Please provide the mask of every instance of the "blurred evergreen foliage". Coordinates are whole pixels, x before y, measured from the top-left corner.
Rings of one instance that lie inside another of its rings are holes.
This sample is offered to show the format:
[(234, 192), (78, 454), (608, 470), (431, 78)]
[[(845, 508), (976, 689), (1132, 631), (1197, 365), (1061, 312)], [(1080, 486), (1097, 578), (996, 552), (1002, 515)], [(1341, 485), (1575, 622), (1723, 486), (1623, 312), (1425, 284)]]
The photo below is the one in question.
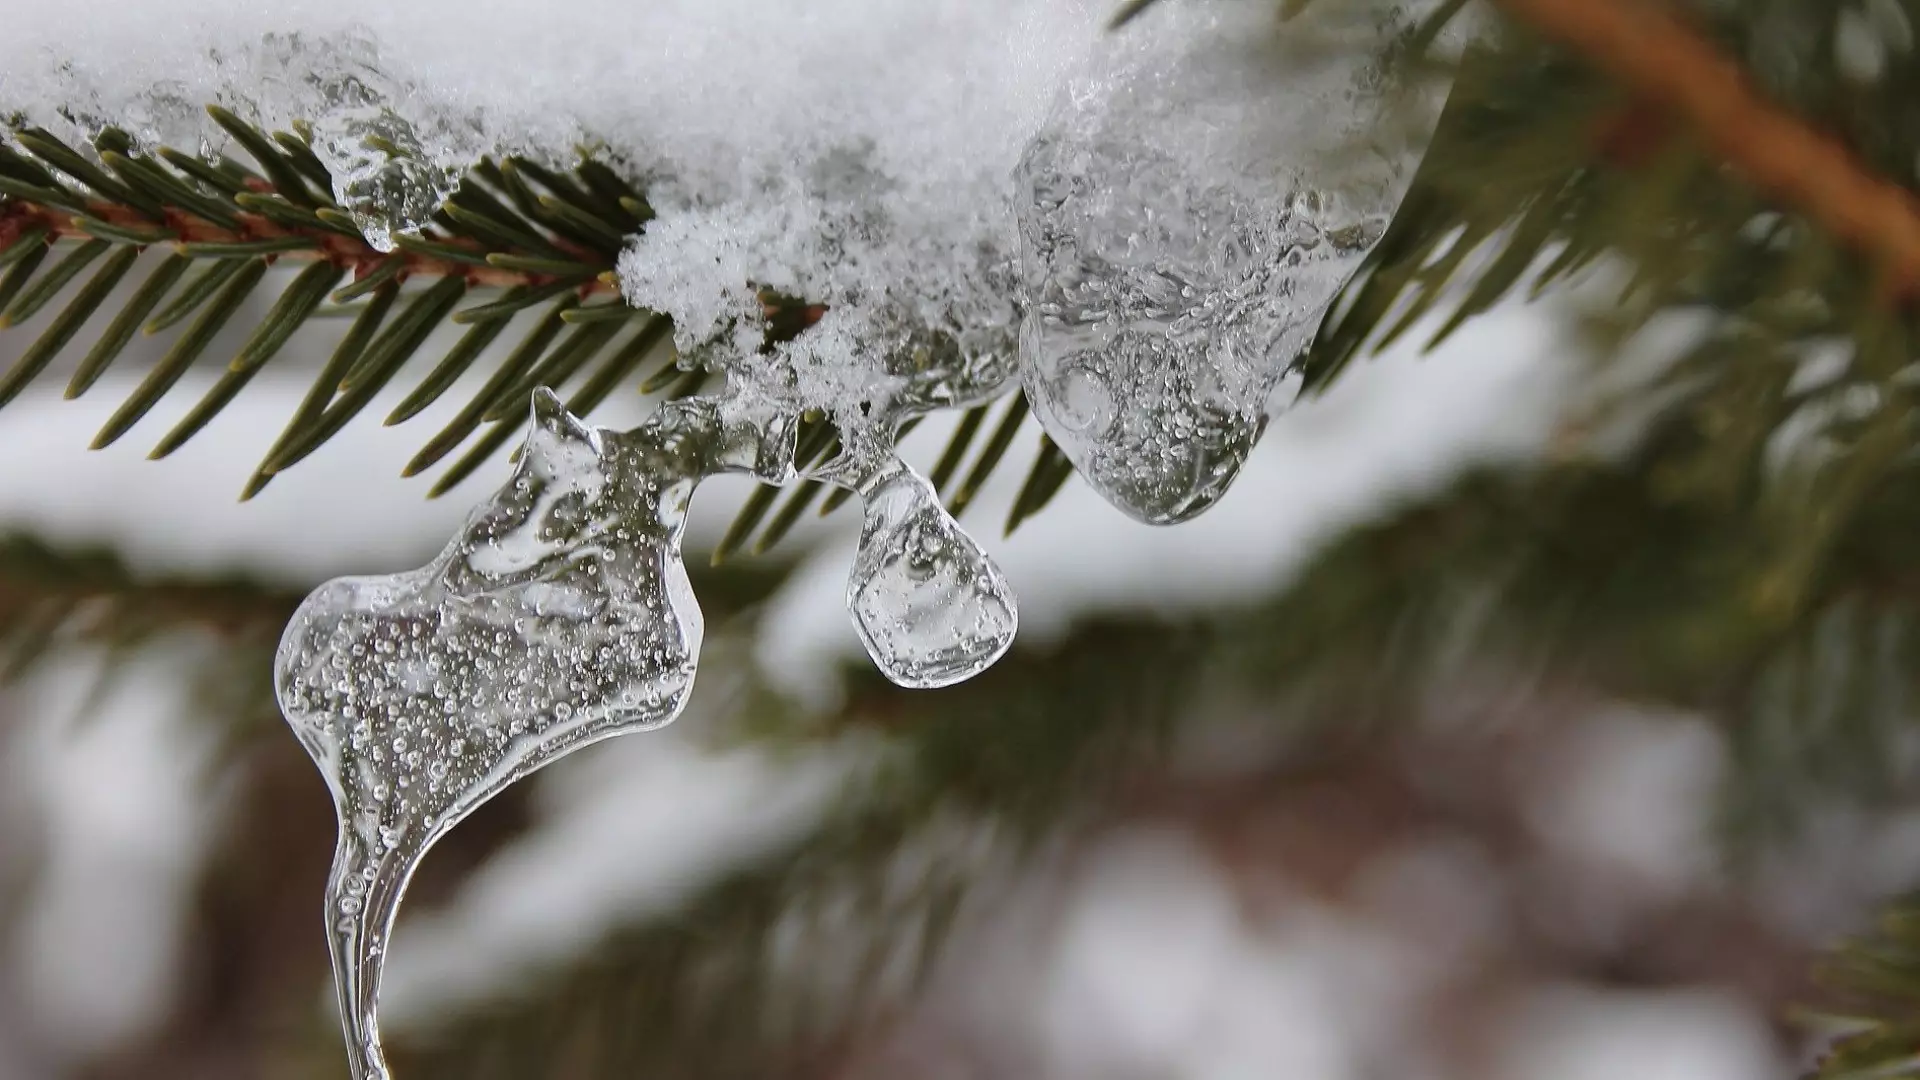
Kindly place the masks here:
[[(1260, 701), (1291, 755), (1334, 756), (1405, 717), (1465, 668), (1578, 683), (1598, 693), (1692, 710), (1722, 723), (1736, 753), (1722, 801), (1730, 853), (1750, 855), (1792, 834), (1804, 809), (1840, 800), (1873, 807), (1911, 804), (1910, 704), (1920, 672), (1920, 504), (1913, 350), (1920, 265), (1900, 238), (1920, 233), (1913, 185), (1920, 144), (1920, 0), (1492, 0), (1447, 4), (1441, 16), (1484, 23), (1462, 56), (1429, 55), (1438, 21), (1405, 40), (1396, 70), (1409, 79), (1453, 78), (1454, 92), (1412, 194), (1300, 365), (1309, 392), (1322, 391), (1371, 353), (1447, 312), (1438, 339), (1506, 298), (1581, 284), (1613, 290), (1587, 326), (1601, 399), (1569, 423), (1546, 460), (1473, 473), (1331, 543), (1279, 594), (1186, 622), (1090, 622), (1053, 647), (1021, 648), (982, 679), (937, 695), (908, 694), (851, 670), (845, 704), (824, 719), (755, 686), (736, 699), (731, 737), (805, 746), (870, 731), (891, 751), (809, 835), (697, 896), (675, 914), (621, 929), (576, 967), (547, 972), (518, 999), (451, 1016), (399, 1056), (405, 1077), (797, 1075), (905, 996), (973, 883), (1090, 817), (1215, 701)], [(450, 317), (475, 327), (409, 399), (415, 412), (475, 364), (494, 363), (497, 376), (410, 469), (469, 445), (437, 491), (468, 473), (512, 438), (527, 388), (586, 373), (572, 404), (586, 410), (629, 382), (663, 393), (691, 393), (704, 376), (655, 357), (664, 321), (605, 301), (601, 274), (648, 209), (617, 163), (587, 158), (570, 177), (521, 161), (482, 164), (426, 237), (389, 259), (356, 248), (299, 133), (266, 133), (224, 114), (255, 166), (134, 158), (111, 131), (89, 155), (30, 130), (0, 154), (0, 254), (7, 322), (44, 321), (0, 385), (1, 401), (42, 375), (146, 245), (178, 243), (124, 323), (197, 321), (125, 406), (115, 437), (164, 395), (275, 259), (308, 258), (315, 269), (293, 278), (223, 383), (161, 446), (178, 447), (321, 309), (344, 304), (365, 327), (328, 367), (248, 491), (333, 437)], [(16, 678), (70, 638), (124, 645), (191, 626), (231, 640), (209, 685), (246, 688), (208, 716), (237, 718), (234, 742), (280, 738), (262, 673), (294, 595), (249, 580), (145, 580), (112, 558), (11, 537), (0, 542), (0, 673)], [(1905, 905), (1831, 963), (1856, 1008), (1848, 1040), (1821, 1066), (1824, 1080), (1920, 1075), (1913, 913)], [(945, 457), (943, 490), (963, 506), (995, 468), (1026, 411), (1016, 402), (968, 417)], [(788, 566), (752, 559), (709, 571), (695, 584), (711, 616), (752, 611)], [(782, 968), (772, 935), (851, 905), (859, 915), (835, 931), (843, 972)], [(723, 549), (769, 548), (820, 493), (756, 494)], [(888, 868), (958, 832), (996, 837), (991, 859), (946, 864), (903, 890)], [(1641, 331), (1676, 318), (1690, 329), (1683, 349), (1657, 367), (1630, 365)], [(1014, 520), (1038, 511), (1069, 475), (1049, 445), (1033, 464)], [(803, 299), (767, 297), (779, 333), (802, 334), (811, 319)], [(1726, 71), (1737, 67), (1747, 113), (1710, 110)], [(1676, 59), (1653, 74), (1622, 46), (1621, 25), (1646, 32), (1634, 46)], [(1876, 46), (1870, 71), (1840, 38), (1865, 26)], [(81, 393), (114, 357), (97, 346), (74, 377)], [(510, 318), (535, 315), (512, 350), (492, 347)], [(314, 1026), (315, 1062), (336, 1056), (331, 1027)], [(831, 453), (832, 431), (816, 425), (804, 452)], [(1768, 122), (1724, 125), (1759, 108)]]

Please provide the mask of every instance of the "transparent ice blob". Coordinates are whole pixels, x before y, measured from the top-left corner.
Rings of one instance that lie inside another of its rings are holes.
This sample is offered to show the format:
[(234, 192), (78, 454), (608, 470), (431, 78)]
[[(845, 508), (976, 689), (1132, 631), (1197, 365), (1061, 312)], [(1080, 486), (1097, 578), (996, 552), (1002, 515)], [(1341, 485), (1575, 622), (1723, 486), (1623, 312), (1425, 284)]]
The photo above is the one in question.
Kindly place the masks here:
[(377, 997), (389, 934), (410, 876), (432, 844), (474, 809), (512, 783), (575, 750), (608, 737), (660, 727), (680, 713), (693, 684), (704, 625), (679, 552), (688, 500), (699, 479), (722, 472), (747, 472), (776, 483), (791, 477), (793, 425), (786, 417), (749, 414), (734, 401), (700, 399), (669, 404), (633, 433), (587, 428), (544, 389), (535, 396), (534, 424), (511, 482), (472, 512), (461, 534), (426, 568), (386, 576), (345, 578), (323, 585), (304, 602), (287, 628), (276, 657), (275, 690), (286, 718), (329, 782), (338, 812), (339, 841), (326, 901), (329, 937), (354, 1080), (388, 1080), (380, 1042)]
[(1022, 282), (1028, 305), (1020, 336), (1022, 380), (1038, 419), (1084, 477), (1116, 507), (1149, 524), (1179, 523), (1206, 510), (1226, 492), (1254, 444), (1277, 384), (1308, 343), (1332, 300), (1384, 231), (1428, 139), (1439, 95), (1389, 94), (1380, 56), (1404, 26), (1371, 5), (1315, 4), (1293, 20), (1276, 20), (1269, 4), (1159, 4), (1072, 81), (1022, 160), (1017, 177)]
[[(389, 937), (409, 879), (430, 847), (465, 816), (504, 788), (574, 750), (613, 736), (658, 728), (678, 716), (692, 689), (704, 625), (680, 554), (688, 503), (697, 484), (711, 475), (742, 472), (772, 485), (793, 481), (797, 412), (776, 392), (785, 380), (742, 378), (723, 395), (668, 402), (636, 430), (622, 433), (587, 427), (544, 388), (534, 395), (533, 424), (510, 483), (472, 511), (462, 531), (431, 564), (412, 572), (329, 581), (306, 599), (287, 628), (276, 657), (275, 686), (282, 713), (330, 783), (340, 836), (326, 899), (327, 924), (354, 1080), (390, 1080), (379, 1031), (378, 995)], [(1018, 626), (1014, 597), (1003, 575), (940, 504), (931, 486), (891, 450), (896, 412), (854, 410), (864, 421), (843, 431), (848, 450), (813, 475), (861, 493), (867, 517), (847, 601), (860, 637), (883, 674), (906, 688), (944, 687), (982, 672), (1009, 649)]]
[[(323, 39), (297, 33), (269, 35), (261, 50), (263, 57), (277, 62), (283, 79), (294, 84), (292, 98), (305, 106), (299, 119), (308, 123), (313, 151), (331, 175), (333, 198), (354, 220), (371, 246), (384, 253), (394, 250), (394, 234), (415, 232), (424, 226), (459, 182), (462, 170), (457, 163), (477, 158), (481, 145), (470, 121), (421, 103), (410, 87), (387, 73), (374, 40), (365, 34)], [(418, 121), (402, 117), (395, 104), (411, 100)]]
[(1017, 631), (1017, 611), (1011, 587), (985, 551), (944, 508), (929, 482), (894, 456), (861, 487), (865, 516), (858, 552), (848, 585), (848, 605), (859, 635), (871, 658), (891, 681), (909, 688), (939, 688), (970, 679), (992, 665), (1011, 645)]

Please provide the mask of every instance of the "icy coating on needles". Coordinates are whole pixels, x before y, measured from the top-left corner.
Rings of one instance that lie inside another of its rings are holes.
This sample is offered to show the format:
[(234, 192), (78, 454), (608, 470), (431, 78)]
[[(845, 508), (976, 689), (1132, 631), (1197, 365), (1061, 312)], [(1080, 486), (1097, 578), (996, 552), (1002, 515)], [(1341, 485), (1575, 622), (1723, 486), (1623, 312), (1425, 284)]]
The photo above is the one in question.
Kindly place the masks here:
[[(798, 417), (814, 410), (833, 420), (843, 450), (804, 475), (858, 492), (866, 512), (846, 604), (875, 665), (901, 686), (935, 688), (973, 677), (1007, 651), (1018, 624), (1012, 589), (892, 444), (909, 418), (991, 400), (1019, 384), (1049, 435), (1110, 503), (1142, 521), (1172, 524), (1204, 511), (1233, 483), (1289, 367), (1402, 198), (1438, 110), (1439, 91), (1390, 106), (1380, 55), (1429, 5), (1320, 1), (1283, 24), (1267, 0), (1165, 0), (1118, 36), (1099, 32), (1110, 6), (1081, 0), (837, 0), (801, 6), (750, 0), (579, 0), (562, 21), (521, 0), (286, 0), (276, 6), (161, 0), (126, 11), (118, 0), (71, 0), (57, 12), (24, 14), (0, 49), (0, 103), (61, 134), (89, 136), (111, 123), (145, 147), (225, 148), (199, 107), (216, 101), (276, 129), (306, 122), (343, 205), (378, 249), (422, 223), (482, 153), (523, 152), (564, 165), (576, 144), (599, 143), (645, 187), (657, 215), (621, 258), (628, 301), (672, 316), (682, 361), (726, 372), (722, 394), (666, 404), (632, 432), (590, 428), (542, 389), (515, 473), (426, 568), (329, 582), (307, 598), (283, 637), (274, 672), (281, 709), (331, 785), (341, 825), (326, 917), (355, 1080), (387, 1080), (376, 1002), (389, 935), (409, 877), (433, 843), (494, 793), (578, 747), (672, 721), (693, 687), (703, 625), (679, 552), (688, 501), (699, 481), (725, 472), (790, 483)], [(760, 289), (807, 298), (827, 314), (794, 340), (766, 349)]]

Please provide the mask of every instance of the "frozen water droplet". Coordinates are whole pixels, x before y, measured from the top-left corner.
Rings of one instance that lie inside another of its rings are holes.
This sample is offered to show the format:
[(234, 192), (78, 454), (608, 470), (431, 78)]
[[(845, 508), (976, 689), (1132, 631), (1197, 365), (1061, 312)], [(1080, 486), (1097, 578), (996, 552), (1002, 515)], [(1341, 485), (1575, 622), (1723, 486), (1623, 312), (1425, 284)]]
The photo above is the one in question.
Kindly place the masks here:
[[(135, 154), (152, 154), (163, 146), (206, 152), (204, 101), (195, 99), (193, 90), (182, 80), (166, 78), (111, 104), (100, 101), (97, 92), (88, 90), (75, 93), (75, 100), (60, 110), (61, 117), (86, 142), (91, 143), (109, 128), (122, 132), (131, 140)], [(55, 131), (65, 125), (54, 124)]]
[[(616, 735), (659, 727), (676, 717), (692, 687), (703, 624), (679, 551), (687, 501), (699, 480), (721, 472), (791, 473), (792, 418), (726, 401), (670, 402), (632, 433), (590, 429), (543, 389), (536, 394), (534, 421), (513, 480), (472, 512), (459, 536), (428, 566), (398, 575), (337, 579), (308, 596), (284, 634), (274, 668), (278, 700), (291, 726), (329, 780), (341, 827), (327, 905), (341, 1008), (357, 1080), (386, 1077), (378, 1033), (377, 994), (390, 929), (412, 871), (437, 838), (507, 785), (578, 748)], [(387, 680), (382, 673), (393, 662), (433, 671), (433, 680)]]
[(1010, 646), (1017, 630), (1017, 612), (1011, 588), (982, 548), (949, 515), (927, 481), (901, 463), (865, 490), (865, 519), (859, 551), (849, 582), (848, 601), (859, 636), (877, 666), (895, 683), (911, 688), (937, 688), (969, 679), (993, 664)]
[(1377, 55), (1401, 28), (1372, 10), (1319, 4), (1277, 30), (1259, 5), (1162, 5), (1153, 16), (1162, 23), (1128, 33), (1067, 88), (1019, 165), (1021, 272), (1028, 304), (1020, 341), (1022, 379), (1037, 418), (1090, 484), (1121, 510), (1151, 524), (1179, 523), (1208, 509), (1230, 486), (1258, 436), (1270, 397), (1346, 280), (1372, 247), (1403, 194), (1428, 134), (1435, 101), (1417, 102), (1410, 125), (1385, 119), (1388, 95)]
[(264, 47), (285, 68), (288, 78), (305, 84), (318, 100), (301, 118), (311, 123), (311, 149), (331, 174), (334, 200), (352, 217), (371, 247), (386, 253), (394, 250), (394, 234), (414, 232), (424, 226), (458, 182), (461, 170), (451, 163), (469, 156), (458, 131), (444, 123), (424, 133), (391, 107), (409, 96), (409, 87), (387, 74), (372, 38), (353, 34), (325, 40), (297, 34), (269, 35)]
[(384, 105), (343, 105), (321, 115), (313, 124), (313, 148), (333, 177), (333, 197), (354, 220), (371, 247), (384, 253), (395, 249), (394, 233), (414, 233), (426, 224), (457, 182), (447, 169), (434, 166), (413, 127)]

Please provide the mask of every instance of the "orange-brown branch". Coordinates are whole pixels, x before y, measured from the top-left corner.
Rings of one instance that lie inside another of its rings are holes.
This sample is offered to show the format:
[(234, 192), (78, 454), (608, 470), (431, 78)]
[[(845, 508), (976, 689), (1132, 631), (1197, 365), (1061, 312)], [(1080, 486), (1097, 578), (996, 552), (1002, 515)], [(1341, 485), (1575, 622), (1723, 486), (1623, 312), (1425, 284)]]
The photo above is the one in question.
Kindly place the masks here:
[[(551, 278), (522, 271), (470, 264), (405, 250), (382, 254), (363, 240), (324, 228), (302, 229), (284, 226), (256, 214), (236, 213), (239, 229), (228, 229), (181, 211), (167, 211), (164, 227), (130, 208), (104, 203), (88, 203), (87, 216), (104, 223), (130, 229), (166, 229), (175, 243), (224, 243), (298, 238), (312, 242), (313, 247), (278, 253), (277, 257), (300, 259), (326, 259), (363, 275), (393, 258), (404, 260), (406, 276), (463, 277), (470, 285), (501, 287), (546, 284)], [(86, 238), (85, 230), (70, 211), (14, 199), (0, 206), (0, 247), (22, 232), (44, 227), (52, 238)], [(583, 293), (609, 293), (616, 287), (597, 278), (582, 285)], [(456, 238), (435, 238), (437, 244), (480, 250), (469, 242)]]
[(1645, 0), (1494, 0), (1506, 12), (1580, 54), (1645, 97), (1660, 102), (1691, 125), (1712, 150), (1756, 186), (1807, 215), (1876, 263), (1899, 294), (1912, 295), (1920, 285), (1920, 203), (1910, 191), (1875, 174), (1843, 144), (1768, 100), (1753, 87), (1740, 67), (1669, 11)]

